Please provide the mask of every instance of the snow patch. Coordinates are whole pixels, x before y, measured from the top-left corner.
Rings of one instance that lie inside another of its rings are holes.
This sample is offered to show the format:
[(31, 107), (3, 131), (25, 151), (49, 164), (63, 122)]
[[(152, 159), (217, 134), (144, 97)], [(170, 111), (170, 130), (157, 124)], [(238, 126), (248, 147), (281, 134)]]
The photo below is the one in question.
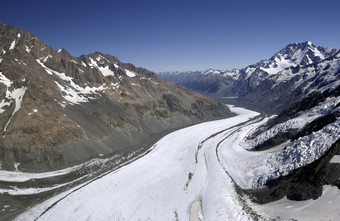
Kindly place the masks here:
[[(5, 98), (10, 99), (11, 95), (11, 92), (9, 90), (9, 86), (10, 88), (13, 82), (0, 72), (0, 83), (4, 84), (7, 87), (6, 94)], [(6, 110), (3, 108), (10, 105), (11, 103), (10, 101), (6, 101), (6, 99), (3, 99), (0, 104), (0, 113), (4, 113)]]
[(49, 75), (53, 75), (52, 70), (44, 65), (39, 59), (35, 60), (42, 66)]
[[(94, 99), (99, 96), (98, 92), (106, 90), (108, 88), (104, 85), (106, 84), (99, 86), (101, 87), (90, 87), (88, 86), (84, 88), (77, 85), (72, 81), (70, 77), (68, 77), (70, 80), (70, 85), (64, 85), (64, 86), (60, 84), (56, 81), (55, 82), (61, 91), (64, 98), (66, 100), (71, 104), (78, 104), (84, 102), (88, 102), (90, 98), (91, 99)], [(64, 103), (60, 105), (64, 106)]]
[(31, 49), (27, 46), (25, 44), (25, 48), (28, 53), (30, 53)]
[(45, 62), (50, 58), (52, 58), (52, 55), (49, 55), (45, 57), (43, 61), (43, 63), (47, 63)]
[(16, 43), (15, 39), (11, 44), (9, 50), (15, 49), (14, 48)]
[(108, 68), (110, 67), (108, 66), (104, 66), (106, 67), (98, 67), (98, 68), (103, 75), (103, 76), (107, 77), (105, 76), (114, 76), (114, 72)]
[(21, 107), (22, 100), (27, 89), (26, 87), (22, 87), (24, 88), (19, 88), (15, 89), (11, 92), (9, 94), (8, 98), (10, 99), (14, 99), (15, 101), (15, 108), (11, 116), (6, 124), (4, 128), (4, 132), (6, 132), (8, 125), (9, 125), (12, 118), (15, 114)]
[(132, 78), (138, 75), (136, 73), (129, 70), (125, 69), (126, 73), (127, 76)]
[(330, 162), (330, 163), (339, 164), (340, 164), (340, 155), (334, 155)]
[(10, 87), (13, 82), (4, 75), (3, 76), (2, 72), (0, 72), (0, 83), (1, 83), (7, 86), (7, 88)]
[(292, 66), (292, 64), (289, 60), (282, 57), (278, 58), (277, 56), (275, 59), (276, 63), (274, 63), (270, 64), (268, 68), (265, 68), (261, 67), (260, 69), (266, 72), (271, 75), (274, 75), (286, 68)]

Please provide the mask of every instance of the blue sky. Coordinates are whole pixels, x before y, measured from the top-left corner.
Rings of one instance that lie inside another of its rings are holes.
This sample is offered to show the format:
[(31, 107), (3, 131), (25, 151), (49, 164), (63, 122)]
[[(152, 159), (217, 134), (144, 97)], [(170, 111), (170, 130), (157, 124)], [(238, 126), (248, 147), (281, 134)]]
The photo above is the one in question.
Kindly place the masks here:
[(72, 55), (77, 56), (97, 51), (114, 55), (124, 62), (128, 62), (155, 71), (168, 71), (205, 70), (209, 68), (230, 69), (244, 67), (248, 65), (270, 57), (289, 43), (296, 42), (311, 41), (315, 44), (335, 48), (340, 48), (340, 17), (338, 12), (340, 7), (340, 1), (336, 0), (210, 0), (115, 0), (108, 1), (100, 0), (93, 1), (85, 0), (31, 0), (0, 0), (1, 9), (0, 22), (23, 28), (35, 35), (55, 49), (64, 48), (69, 51)]

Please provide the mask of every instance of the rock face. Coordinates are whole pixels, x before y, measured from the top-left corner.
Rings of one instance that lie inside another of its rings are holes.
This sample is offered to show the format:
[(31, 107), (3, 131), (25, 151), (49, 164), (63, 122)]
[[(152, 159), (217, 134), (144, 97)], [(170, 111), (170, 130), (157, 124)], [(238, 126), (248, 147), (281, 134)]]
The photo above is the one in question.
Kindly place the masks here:
[(60, 168), (74, 164), (94, 157), (122, 152), (137, 152), (147, 141), (151, 142), (157, 136), (178, 128), (205, 121), (233, 115), (226, 106), (198, 94), (189, 91), (180, 86), (160, 78), (154, 73), (142, 68), (138, 68), (131, 64), (121, 63), (116, 57), (98, 52), (76, 58), (63, 49), (56, 51), (26, 31), (3, 24), (0, 24), (0, 149), (0, 167), (7, 170), (40, 171)]
[[(329, 48), (317, 47), (310, 42), (302, 42), (288, 45), (268, 60), (263, 60), (257, 63), (242, 69), (230, 71), (216, 71), (210, 70), (206, 72), (195, 73), (195, 77), (190, 77), (189, 73), (165, 74), (160, 75), (166, 78), (174, 81), (195, 91), (209, 96), (227, 103), (241, 105), (249, 108), (271, 113), (278, 113), (291, 105), (312, 91), (317, 90), (325, 90), (326, 86), (334, 84), (339, 80), (339, 72), (340, 68), (338, 50)], [(196, 82), (205, 82), (198, 84)]]

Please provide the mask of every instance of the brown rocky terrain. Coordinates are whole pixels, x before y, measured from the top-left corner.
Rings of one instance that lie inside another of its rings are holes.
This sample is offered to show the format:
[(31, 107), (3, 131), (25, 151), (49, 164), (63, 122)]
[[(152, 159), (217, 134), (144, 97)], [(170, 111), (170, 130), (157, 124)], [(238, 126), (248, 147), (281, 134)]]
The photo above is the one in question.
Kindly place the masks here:
[(78, 57), (71, 56), (65, 49), (55, 50), (24, 30), (0, 23), (0, 168), (6, 170), (37, 171), (53, 170), (78, 163), (95, 157), (108, 155), (120, 152), (129, 152), (134, 153), (163, 134), (182, 127), (201, 122), (231, 116), (232, 114), (226, 106), (203, 96), (189, 91), (178, 85), (162, 79), (152, 72), (142, 68), (138, 68), (131, 64), (121, 63), (116, 57), (98, 52)]

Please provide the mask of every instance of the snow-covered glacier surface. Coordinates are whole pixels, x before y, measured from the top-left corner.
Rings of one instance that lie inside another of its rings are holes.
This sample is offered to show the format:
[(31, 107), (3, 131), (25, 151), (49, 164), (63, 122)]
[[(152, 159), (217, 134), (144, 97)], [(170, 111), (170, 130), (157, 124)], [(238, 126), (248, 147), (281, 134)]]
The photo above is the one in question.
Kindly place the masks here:
[[(232, 107), (237, 116), (226, 119), (204, 123), (176, 131), (164, 137), (155, 144), (149, 153), (134, 161), (99, 178), (88, 182), (55, 196), (44, 202), (31, 208), (17, 217), (16, 220), (140, 220), (245, 220), (274, 218), (281, 214), (273, 212), (277, 206), (288, 207), (290, 202), (264, 205), (256, 205), (237, 193), (236, 186), (244, 188), (261, 187), (263, 181), (283, 174), (296, 167), (309, 163), (307, 159), (310, 155), (302, 145), (299, 160), (282, 156), (286, 154), (296, 153), (290, 148), (264, 152), (251, 152), (246, 150), (248, 143), (243, 140), (251, 131), (268, 119), (258, 117), (258, 113), (240, 108)], [(323, 137), (340, 127), (337, 121), (319, 134), (310, 135)], [(327, 149), (333, 138), (326, 136), (326, 141), (317, 144), (324, 144), (324, 148), (318, 148), (317, 152), (320, 156)], [(331, 202), (340, 204), (340, 194), (336, 194)], [(299, 142), (309, 142), (308, 138)], [(321, 210), (317, 215), (325, 215)], [(273, 159), (278, 160), (278, 163), (274, 163)], [(327, 214), (334, 214), (328, 210)], [(305, 205), (311, 204), (308, 200)], [(306, 210), (301, 209), (305, 214)]]

